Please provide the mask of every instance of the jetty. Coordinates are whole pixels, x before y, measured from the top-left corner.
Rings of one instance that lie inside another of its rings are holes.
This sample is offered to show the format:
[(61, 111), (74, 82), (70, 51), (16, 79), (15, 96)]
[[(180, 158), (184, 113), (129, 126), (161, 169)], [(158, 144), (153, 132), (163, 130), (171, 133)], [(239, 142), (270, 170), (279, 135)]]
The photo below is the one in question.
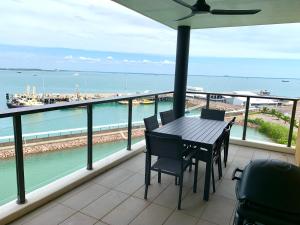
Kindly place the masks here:
[[(25, 93), (6, 93), (6, 103), (8, 108), (14, 108), (31, 106), (35, 106), (49, 104), (80, 101), (97, 99), (110, 98), (124, 96), (132, 95), (134, 93), (99, 92), (101, 93), (83, 93), (78, 90), (73, 93), (37, 93), (35, 87), (27, 86)], [(155, 98), (153, 95), (153, 97), (149, 97), (141, 99), (136, 99), (135, 102), (137, 104), (154, 104)], [(159, 96), (158, 101), (170, 101), (174, 97), (170, 94), (166, 94), (168, 95), (163, 95)], [(120, 101), (119, 104), (127, 104), (129, 101)]]

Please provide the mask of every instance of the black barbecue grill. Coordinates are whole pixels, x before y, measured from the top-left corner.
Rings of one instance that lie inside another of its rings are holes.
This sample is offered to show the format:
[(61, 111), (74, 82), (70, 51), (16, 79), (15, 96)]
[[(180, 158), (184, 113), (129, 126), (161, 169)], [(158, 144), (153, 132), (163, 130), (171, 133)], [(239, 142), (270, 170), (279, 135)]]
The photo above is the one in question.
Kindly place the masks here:
[(253, 160), (242, 170), (237, 168), (233, 173), (232, 179), (237, 180), (236, 189), (236, 196), (238, 201), (234, 225), (253, 224), (276, 225), (300, 225), (300, 168), (285, 162), (274, 160)]

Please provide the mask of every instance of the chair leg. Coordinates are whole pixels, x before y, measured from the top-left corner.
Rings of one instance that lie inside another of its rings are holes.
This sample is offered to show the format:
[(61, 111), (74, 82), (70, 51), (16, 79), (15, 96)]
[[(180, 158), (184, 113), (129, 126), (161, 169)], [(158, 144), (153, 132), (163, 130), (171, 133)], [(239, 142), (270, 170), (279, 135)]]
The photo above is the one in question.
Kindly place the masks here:
[(224, 163), (226, 169), (227, 164), (228, 154), (229, 144), (229, 140), (226, 140), (224, 146)]
[(148, 188), (148, 184), (146, 182), (145, 186), (144, 199), (147, 200)]
[(198, 172), (198, 162), (199, 162), (196, 158), (195, 162), (195, 166), (194, 177), (193, 192), (194, 193), (198, 192), (197, 191), (197, 186)]
[(219, 181), (221, 179), (222, 175), (222, 165), (221, 160), (221, 156), (220, 154), (217, 160), (218, 165), (218, 169)]
[(180, 185), (179, 189), (179, 193), (178, 206), (178, 210), (182, 209), (181, 208), (181, 201), (182, 195), (183, 181), (183, 174), (182, 172), (179, 178), (179, 187)]
[(161, 171), (158, 171), (158, 183), (161, 183)]
[(215, 186), (215, 182), (214, 171), (214, 165), (212, 165), (212, 180), (213, 188), (213, 192), (216, 192)]
[(150, 178), (151, 174), (150, 176), (151, 171), (148, 165), (146, 165), (145, 176), (145, 188), (144, 199), (147, 199), (148, 189), (149, 184), (150, 186)]

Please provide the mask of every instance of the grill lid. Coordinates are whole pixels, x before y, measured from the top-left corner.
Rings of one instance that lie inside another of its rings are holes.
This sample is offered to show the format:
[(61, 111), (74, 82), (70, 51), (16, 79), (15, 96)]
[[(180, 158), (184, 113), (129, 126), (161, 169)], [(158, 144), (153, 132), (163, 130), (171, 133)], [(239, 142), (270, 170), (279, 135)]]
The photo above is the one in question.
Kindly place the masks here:
[(264, 208), (267, 208), (293, 214), (300, 214), (300, 168), (288, 163), (276, 160), (254, 160), (247, 165), (241, 176), (241, 180), (237, 184), (237, 196), (238, 200), (242, 201), (246, 200)]

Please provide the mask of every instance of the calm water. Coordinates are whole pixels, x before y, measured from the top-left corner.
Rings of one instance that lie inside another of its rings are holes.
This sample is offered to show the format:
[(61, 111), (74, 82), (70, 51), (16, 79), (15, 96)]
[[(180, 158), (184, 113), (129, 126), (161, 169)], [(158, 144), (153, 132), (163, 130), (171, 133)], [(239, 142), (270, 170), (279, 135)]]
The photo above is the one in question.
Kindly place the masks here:
[[(44, 92), (59, 93), (74, 93), (77, 86), (81, 92), (126, 92), (131, 93), (142, 92), (146, 90), (159, 91), (172, 90), (174, 76), (168, 75), (128, 74), (86, 72), (80, 72), (78, 76), (74, 76), (74, 72), (23, 71), (20, 74), (15, 71), (0, 71), (0, 111), (6, 110), (5, 97), (5, 93), (20, 93), (25, 91), (26, 85), (36, 86), (38, 93)], [(86, 160), (86, 147), (64, 151), (38, 154), (25, 157), (25, 165), (26, 191), (29, 192), (81, 168), (85, 166)], [(289, 83), (284, 83), (277, 79), (244, 78), (190, 76), (188, 82), (189, 86), (197, 86), (202, 87), (207, 91), (220, 91), (251, 90), (255, 91), (263, 89), (269, 89), (274, 95), (289, 96), (300, 96), (299, 92), (300, 80), (291, 79)], [(23, 129), (23, 133), (27, 133), (47, 131), (82, 127), (86, 127), (86, 111), (83, 109), (75, 109), (73, 110), (61, 110), (50, 112), (24, 116), (22, 117)], [(16, 197), (16, 189), (15, 166), (14, 159), (9, 160), (0, 160), (0, 205)], [(94, 106), (94, 126), (114, 123), (127, 122), (127, 106), (113, 103)], [(125, 147), (126, 141), (118, 141), (120, 142), (103, 144), (94, 146), (94, 160), (98, 160)], [(139, 121), (148, 116), (153, 115), (154, 109), (154, 105), (140, 105), (133, 107), (133, 121)], [(10, 118), (0, 119), (0, 136), (8, 135), (12, 135), (12, 122)], [(249, 139), (271, 141), (259, 133), (254, 129), (248, 129), (247, 135)], [(242, 127), (238, 126), (233, 126), (232, 135), (240, 138), (242, 134)], [(159, 105), (159, 111), (170, 109), (173, 105), (169, 102), (161, 102)], [(196, 110), (193, 114), (199, 114)]]
[[(171, 90), (173, 87), (174, 76), (170, 75), (132, 74), (88, 72), (81, 72), (77, 73), (68, 71), (69, 72), (29, 71), (22, 71), (22, 73), (17, 73), (17, 71), (0, 71), (0, 110), (6, 110), (5, 97), (5, 93), (24, 93), (27, 85), (36, 87), (38, 93), (75, 93), (77, 86), (81, 93), (88, 92), (126, 92), (131, 93), (142, 92), (146, 90), (157, 91)], [(207, 91), (221, 91), (248, 90), (256, 91), (266, 89), (270, 90), (273, 95), (277, 95), (293, 97), (300, 96), (299, 90), (300, 84), (300, 80), (292, 79), (288, 82), (283, 82), (279, 79), (249, 78), (216, 77), (198, 76), (190, 76), (188, 80), (188, 85), (202, 87)], [(86, 126), (86, 115), (85, 110), (79, 109), (74, 110), (60, 110), (52, 112), (36, 114), (23, 117), (23, 133), (56, 130), (82, 127)], [(123, 122), (127, 122), (127, 106), (116, 104), (95, 105), (94, 121), (94, 125), (100, 125)], [(140, 120), (144, 117), (153, 113), (153, 106), (140, 106), (134, 107), (133, 120)], [(12, 134), (12, 121), (9, 119), (0, 119), (0, 136)], [(171, 108), (171, 104), (160, 104), (160, 110)]]

